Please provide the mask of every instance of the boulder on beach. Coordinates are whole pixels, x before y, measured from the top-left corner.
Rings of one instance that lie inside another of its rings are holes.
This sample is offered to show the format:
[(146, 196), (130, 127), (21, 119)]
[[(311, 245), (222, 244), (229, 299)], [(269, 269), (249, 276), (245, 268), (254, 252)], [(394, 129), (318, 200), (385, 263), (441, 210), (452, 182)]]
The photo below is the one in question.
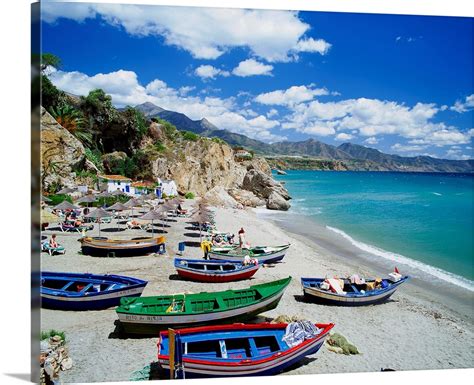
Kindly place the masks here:
[(236, 201), (240, 203), (244, 206), (251, 207), (255, 207), (262, 206), (266, 204), (265, 200), (256, 196), (253, 192), (247, 190), (237, 189), (231, 189), (227, 191)]
[(268, 198), (266, 207), (269, 209), (274, 210), (278, 210), (287, 211), (291, 206), (288, 201), (283, 198), (278, 192), (274, 191), (273, 191)]
[(269, 198), (273, 192), (277, 192), (283, 199), (287, 200), (291, 199), (291, 198), (287, 190), (280, 183), (276, 181), (270, 176), (258, 170), (254, 169), (250, 169), (246, 174), (243, 180), (242, 187), (244, 189), (253, 192), (257, 196), (261, 197), (265, 199)]

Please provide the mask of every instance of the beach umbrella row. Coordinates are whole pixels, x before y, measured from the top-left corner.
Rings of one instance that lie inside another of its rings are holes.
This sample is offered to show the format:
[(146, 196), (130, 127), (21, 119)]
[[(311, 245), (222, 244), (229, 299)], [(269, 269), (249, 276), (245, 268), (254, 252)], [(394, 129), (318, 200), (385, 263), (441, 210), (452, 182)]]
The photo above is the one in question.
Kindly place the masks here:
[[(98, 219), (108, 217), (110, 217), (110, 213), (107, 211), (101, 208), (98, 208), (93, 211), (85, 216), (87, 218), (93, 218)], [(99, 238), (101, 234), (100, 224), (101, 224), (99, 219), (98, 221), (99, 233)]]

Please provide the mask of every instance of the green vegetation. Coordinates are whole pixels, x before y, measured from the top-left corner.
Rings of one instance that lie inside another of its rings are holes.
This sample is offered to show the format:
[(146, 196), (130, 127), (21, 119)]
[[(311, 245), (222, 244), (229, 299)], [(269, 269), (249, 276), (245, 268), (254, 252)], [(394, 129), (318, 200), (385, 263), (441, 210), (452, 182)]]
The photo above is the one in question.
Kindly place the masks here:
[(228, 143), (224, 140), (220, 138), (216, 137), (211, 137), (213, 138), (210, 138), (212, 142), (220, 144), (226, 144)]
[(193, 199), (195, 198), (195, 194), (191, 192), (187, 192), (184, 196), (185, 199)]
[(61, 126), (65, 128), (73, 135), (79, 140), (87, 147), (91, 147), (93, 144), (93, 137), (92, 133), (88, 128), (84, 127), (84, 117), (81, 111), (75, 108), (68, 104), (63, 104), (62, 106), (50, 107), (50, 113)]
[(194, 133), (190, 131), (182, 131), (180, 132), (184, 140), (193, 141), (198, 141), (200, 137), (199, 135)]
[(49, 53), (43, 53), (41, 56), (41, 71), (43, 71), (49, 66), (53, 67), (57, 69), (61, 67), (61, 59), (57, 56), (53, 54)]
[(166, 151), (167, 147), (160, 141), (156, 141), (158, 142), (155, 142), (154, 146), (157, 151), (161, 153)]
[(51, 201), (49, 204), (52, 206), (54, 206), (65, 201), (72, 203), (72, 199), (69, 195), (65, 194), (51, 194), (53, 195), (48, 195), (48, 197)]
[(77, 170), (76, 172), (76, 176), (81, 179), (85, 180), (89, 179), (93, 183), (97, 183), (99, 178), (98, 178), (97, 174), (91, 171), (85, 170)]
[(63, 341), (65, 342), (66, 340), (65, 332), (63, 331), (59, 331), (52, 329), (48, 331), (41, 331), (41, 335), (40, 337), (41, 341), (44, 340), (51, 338), (49, 337), (60, 336)]
[(99, 170), (99, 171), (103, 171), (103, 165), (101, 157), (102, 156), (101, 152), (97, 149), (95, 149), (85, 148), (85, 153), (86, 159), (87, 159), (95, 165)]
[(174, 141), (179, 133), (178, 129), (172, 124), (165, 120), (158, 118), (153, 118), (152, 121), (154, 121), (158, 123), (162, 126), (164, 131), (167, 138), (173, 141)]

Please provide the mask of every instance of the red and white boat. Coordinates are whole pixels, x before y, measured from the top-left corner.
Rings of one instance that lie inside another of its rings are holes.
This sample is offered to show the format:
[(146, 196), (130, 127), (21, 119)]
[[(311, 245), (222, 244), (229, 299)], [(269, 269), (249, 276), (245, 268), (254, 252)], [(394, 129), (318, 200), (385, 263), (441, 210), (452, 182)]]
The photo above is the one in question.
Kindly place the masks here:
[(174, 262), (176, 270), (181, 277), (191, 280), (201, 282), (216, 282), (214, 283), (228, 282), (249, 279), (256, 273), (260, 266), (256, 260), (251, 260), (247, 262), (240, 262), (217, 260), (200, 260), (176, 258)]

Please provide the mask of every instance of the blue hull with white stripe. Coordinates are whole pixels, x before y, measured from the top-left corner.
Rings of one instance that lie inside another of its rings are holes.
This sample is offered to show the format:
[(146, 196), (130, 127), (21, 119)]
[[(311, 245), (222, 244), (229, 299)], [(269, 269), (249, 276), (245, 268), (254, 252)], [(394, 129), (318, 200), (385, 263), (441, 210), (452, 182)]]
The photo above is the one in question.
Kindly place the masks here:
[(147, 284), (147, 281), (142, 280), (130, 277), (115, 275), (103, 275), (72, 273), (41, 272), (41, 304), (43, 308), (62, 310), (74, 310), (78, 311), (87, 310), (100, 310), (105, 309), (119, 305), (121, 297), (139, 297)]
[(301, 282), (304, 294), (306, 298), (314, 302), (327, 305), (346, 306), (363, 306), (381, 303), (387, 300), (392, 296), (399, 286), (408, 280), (409, 276), (405, 276), (396, 282), (388, 282), (388, 287), (362, 292), (354, 285), (352, 285), (346, 281), (344, 290), (348, 289), (345, 294), (339, 294), (326, 290), (321, 289), (320, 285), (326, 278), (301, 278)]
[[(249, 325), (241, 324), (211, 326), (178, 330), (183, 353), (182, 362), (186, 378), (232, 377), (276, 375), (296, 365), (305, 357), (316, 353), (322, 346), (333, 324), (315, 324), (320, 330), (319, 334), (293, 347), (289, 347), (283, 338), (287, 324), (264, 324)], [(160, 335), (158, 361), (169, 379), (169, 342), (168, 333), (163, 331)]]

